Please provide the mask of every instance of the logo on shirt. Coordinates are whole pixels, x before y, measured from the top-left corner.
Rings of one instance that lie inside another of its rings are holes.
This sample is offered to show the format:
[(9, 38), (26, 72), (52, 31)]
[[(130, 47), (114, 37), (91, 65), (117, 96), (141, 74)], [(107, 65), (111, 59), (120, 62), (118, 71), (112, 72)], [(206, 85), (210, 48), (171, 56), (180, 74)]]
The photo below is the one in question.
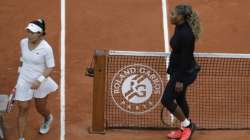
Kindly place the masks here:
[(160, 103), (160, 100), (162, 96), (163, 90), (163, 83), (158, 73), (152, 68), (151, 67), (139, 64), (133, 64), (135, 65), (130, 65), (123, 68), (118, 72), (114, 75), (111, 85), (111, 95), (116, 105), (122, 110), (129, 113), (136, 114), (142, 114), (152, 110)]

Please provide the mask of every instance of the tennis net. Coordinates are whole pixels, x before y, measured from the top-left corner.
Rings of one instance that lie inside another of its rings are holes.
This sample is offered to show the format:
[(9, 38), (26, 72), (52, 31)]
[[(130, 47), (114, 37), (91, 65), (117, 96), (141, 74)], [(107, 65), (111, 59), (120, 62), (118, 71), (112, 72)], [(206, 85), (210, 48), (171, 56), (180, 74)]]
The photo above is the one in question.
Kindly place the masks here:
[[(165, 115), (165, 120), (171, 125), (167, 126), (162, 123), (160, 115), (162, 106), (160, 102), (165, 86), (168, 81), (168, 77), (166, 73), (167, 65), (170, 54), (161, 52), (146, 52), (124, 51), (109, 51), (106, 56), (105, 73), (105, 95), (104, 112), (105, 128), (146, 128), (161, 129), (178, 127), (179, 123), (170, 115)], [(250, 129), (250, 55), (246, 54), (234, 54), (212, 53), (196, 53), (195, 57), (197, 61), (201, 66), (201, 70), (195, 82), (188, 88), (187, 95), (187, 99), (189, 104), (191, 119), (197, 123), (199, 129)]]

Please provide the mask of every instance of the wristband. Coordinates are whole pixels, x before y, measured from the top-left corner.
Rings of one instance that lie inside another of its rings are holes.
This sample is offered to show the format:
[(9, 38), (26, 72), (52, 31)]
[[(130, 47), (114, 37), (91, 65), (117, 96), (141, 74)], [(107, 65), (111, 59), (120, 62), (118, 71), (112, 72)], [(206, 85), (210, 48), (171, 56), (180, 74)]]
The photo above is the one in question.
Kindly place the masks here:
[(16, 72), (20, 73), (21, 69), (21, 67), (18, 67), (18, 71)]
[(46, 79), (45, 76), (41, 75), (37, 80), (41, 83)]
[(23, 61), (23, 59), (24, 58), (20, 57), (20, 64), (18, 68), (18, 71), (16, 72), (20, 73)]

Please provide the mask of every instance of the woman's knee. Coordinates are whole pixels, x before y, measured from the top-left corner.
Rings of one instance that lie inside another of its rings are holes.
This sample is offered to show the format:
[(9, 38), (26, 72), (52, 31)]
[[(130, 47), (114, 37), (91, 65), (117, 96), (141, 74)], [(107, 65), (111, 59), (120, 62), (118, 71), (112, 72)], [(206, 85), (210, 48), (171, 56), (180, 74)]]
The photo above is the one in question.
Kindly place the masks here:
[(166, 107), (171, 113), (175, 112), (177, 105), (175, 102), (176, 93), (175, 92), (175, 82), (173, 81), (169, 81), (165, 89), (163, 96), (161, 100), (162, 105)]
[(29, 109), (29, 102), (18, 102), (19, 113), (20, 115), (24, 115), (27, 114), (27, 113)]
[(38, 112), (42, 112), (46, 111), (47, 99), (45, 98), (43, 99), (35, 99), (35, 105)]
[(177, 107), (177, 104), (173, 101), (175, 100), (172, 95), (168, 94), (167, 94), (164, 96), (163, 97), (161, 100), (162, 105), (166, 107), (171, 113), (174, 113)]
[(165, 107), (170, 111), (168, 112), (174, 113), (176, 111), (177, 105), (175, 102), (168, 102), (167, 100), (166, 105)]

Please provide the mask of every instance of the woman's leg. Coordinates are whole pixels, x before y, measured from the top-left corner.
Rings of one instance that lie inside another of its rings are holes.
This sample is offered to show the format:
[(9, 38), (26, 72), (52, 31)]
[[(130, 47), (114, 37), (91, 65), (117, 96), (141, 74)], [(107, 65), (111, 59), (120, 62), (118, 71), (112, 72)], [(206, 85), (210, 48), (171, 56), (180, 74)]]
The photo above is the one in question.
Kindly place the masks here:
[(47, 104), (48, 96), (44, 97), (46, 98), (35, 98), (35, 104), (37, 112), (43, 116), (46, 122), (49, 118), (50, 112), (47, 107)]
[[(186, 140), (190, 139), (196, 128), (195, 124), (190, 121), (189, 118), (189, 107), (186, 99), (186, 95), (187, 85), (185, 85), (183, 91), (178, 93), (179, 96), (177, 96), (176, 101), (178, 105), (179, 109), (178, 107), (176, 111), (176, 114), (178, 114), (178, 112), (182, 112), (185, 117), (185, 118), (182, 122), (181, 120), (181, 125), (183, 132), (181, 136), (180, 140)], [(177, 116), (179, 115), (177, 115), (175, 115)]]
[(176, 93), (175, 90), (175, 86), (176, 82), (172, 80), (170, 80), (167, 85), (165, 89), (163, 97), (161, 102), (162, 102), (163, 105), (181, 122), (185, 120), (186, 118), (182, 110), (175, 102), (176, 98), (178, 97), (180, 93)]
[(27, 121), (28, 112), (30, 104), (30, 102), (28, 101), (26, 102), (18, 101), (19, 114), (18, 115), (18, 130), (19, 138), (23, 138), (24, 137), (24, 133)]
[(180, 107), (186, 118), (189, 118), (189, 108), (186, 98), (186, 91), (187, 87), (184, 87), (184, 89), (181, 93), (180, 92), (178, 97), (177, 95), (176, 101), (179, 107)]
[[(185, 121), (185, 116), (180, 108), (175, 102), (175, 101), (178, 96), (178, 95), (175, 91), (175, 85), (176, 83), (174, 81), (170, 80), (167, 85), (165, 89), (163, 97), (161, 101), (162, 101), (163, 106), (165, 106), (176, 118), (182, 122), (184, 119)], [(182, 135), (182, 131), (179, 129), (175, 131), (171, 131), (167, 136), (169, 139), (180, 139)]]
[(186, 83), (184, 85), (183, 91), (179, 93), (177, 93), (178, 95), (176, 99), (176, 101), (179, 107), (180, 107), (184, 114), (186, 118), (189, 118), (189, 108), (186, 97), (186, 94), (188, 86), (192, 84), (195, 80), (197, 78), (197, 74), (192, 75), (194, 76), (190, 76)]
[(48, 111), (47, 105), (48, 95), (44, 98), (35, 98), (35, 102), (37, 111), (44, 117), (44, 121), (41, 126), (39, 130), (39, 133), (42, 134), (47, 134), (49, 132), (51, 123), (52, 123), (53, 119), (53, 117), (49, 110)]

